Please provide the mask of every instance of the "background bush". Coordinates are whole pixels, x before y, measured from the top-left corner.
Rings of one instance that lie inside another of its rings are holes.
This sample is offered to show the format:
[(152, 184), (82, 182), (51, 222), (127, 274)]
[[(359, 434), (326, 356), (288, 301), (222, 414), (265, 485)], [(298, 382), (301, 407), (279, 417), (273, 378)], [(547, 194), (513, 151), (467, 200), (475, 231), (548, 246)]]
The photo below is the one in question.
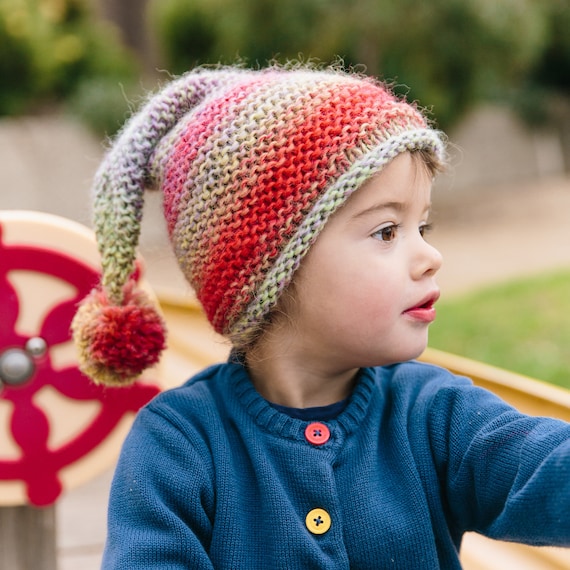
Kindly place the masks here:
[[(112, 134), (127, 115), (129, 97), (141, 94), (140, 78), (151, 69), (163, 69), (176, 75), (199, 64), (242, 61), (249, 66), (265, 65), (270, 60), (315, 59), (325, 63), (341, 58), (347, 66), (364, 66), (367, 72), (393, 83), (396, 90), (432, 109), (440, 127), (448, 129), (481, 100), (503, 101), (519, 110), (526, 120), (536, 123), (560, 116), (559, 108), (570, 109), (570, 7), (568, 0), (347, 0), (118, 0), (120, 11), (112, 0), (0, 0), (0, 116), (34, 112), (62, 102), (100, 131)], [(101, 18), (100, 11), (120, 23), (120, 31)], [(134, 36), (142, 40), (145, 50), (128, 40)], [(92, 6), (100, 5), (96, 15), (90, 10)], [(134, 47), (131, 51), (125, 47), (125, 39)], [(140, 13), (147, 15), (146, 27)]]
[[(116, 29), (93, 16), (85, 0), (0, 0), (0, 115), (33, 113), (63, 101), (69, 101), (80, 106), (82, 99), (93, 100), (94, 94), (105, 92), (105, 96), (98, 99), (99, 112), (107, 115), (102, 123), (97, 119), (97, 125), (121, 124), (127, 105), (125, 100), (120, 111), (112, 100), (121, 89), (119, 83), (129, 84), (135, 81), (138, 71), (136, 57), (124, 48)], [(111, 82), (115, 84), (114, 90), (107, 90)], [(106, 85), (105, 90), (100, 89), (102, 84)]]
[(442, 127), (448, 128), (480, 99), (500, 99), (518, 102), (523, 109), (527, 97), (536, 107), (536, 87), (538, 83), (546, 90), (564, 88), (567, 92), (570, 73), (570, 4), (565, 0), (434, 0), (429, 2), (414, 0), (292, 0), (285, 2), (270, 0), (193, 0), (151, 0), (149, 19), (153, 24), (164, 67), (177, 74), (200, 63), (232, 62), (239, 56), (249, 65), (263, 64), (270, 59), (284, 60), (301, 56), (329, 62), (337, 55), (343, 58), (347, 65), (364, 64), (368, 72), (396, 82), (398, 90), (432, 108)]

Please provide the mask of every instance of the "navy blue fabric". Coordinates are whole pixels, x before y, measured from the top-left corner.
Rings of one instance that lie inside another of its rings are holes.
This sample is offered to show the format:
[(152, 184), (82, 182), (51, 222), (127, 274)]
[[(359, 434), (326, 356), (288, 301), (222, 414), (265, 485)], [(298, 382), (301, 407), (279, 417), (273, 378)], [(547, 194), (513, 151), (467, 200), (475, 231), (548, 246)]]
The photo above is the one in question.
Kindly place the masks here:
[(342, 400), (342, 401), (331, 404), (327, 406), (304, 408), (293, 408), (269, 402), (272, 407), (278, 411), (296, 419), (307, 421), (327, 421), (336, 418), (345, 408), (349, 400)]
[[(111, 489), (108, 535), (103, 564), (104, 570), (133, 569), (342, 569), (460, 569), (458, 553), (464, 532), (474, 530), (492, 537), (535, 544), (570, 545), (570, 425), (551, 419), (524, 416), (485, 390), (436, 366), (412, 362), (382, 368), (364, 369), (344, 410), (326, 423), (331, 437), (322, 445), (312, 445), (305, 437), (306, 422), (276, 410), (256, 392), (242, 363), (233, 361), (206, 369), (183, 386), (159, 395), (140, 412), (124, 444)], [(322, 535), (311, 534), (306, 524), (306, 515), (317, 507), (330, 515), (331, 528)]]

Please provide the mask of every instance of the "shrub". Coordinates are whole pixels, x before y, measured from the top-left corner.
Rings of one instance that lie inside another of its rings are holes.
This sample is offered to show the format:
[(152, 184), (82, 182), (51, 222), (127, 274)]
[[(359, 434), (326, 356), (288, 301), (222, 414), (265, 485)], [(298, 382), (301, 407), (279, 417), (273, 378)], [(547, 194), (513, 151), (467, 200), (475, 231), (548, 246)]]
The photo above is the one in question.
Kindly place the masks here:
[(117, 84), (133, 82), (137, 72), (137, 61), (123, 46), (118, 35), (112, 26), (93, 17), (85, 0), (0, 0), (0, 41), (2, 45), (0, 52), (0, 115), (31, 113), (50, 105), (59, 104), (79, 95), (95, 83)]

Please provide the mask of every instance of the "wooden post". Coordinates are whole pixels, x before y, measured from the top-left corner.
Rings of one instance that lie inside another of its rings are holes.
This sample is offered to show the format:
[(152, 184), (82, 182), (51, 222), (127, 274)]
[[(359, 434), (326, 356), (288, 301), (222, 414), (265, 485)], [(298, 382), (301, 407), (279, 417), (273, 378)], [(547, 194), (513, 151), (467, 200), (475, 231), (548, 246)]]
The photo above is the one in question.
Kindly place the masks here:
[(54, 505), (42, 508), (37, 508), (29, 506), (0, 507), (0, 568), (8, 570), (57, 570), (56, 543), (56, 524), (55, 509)]

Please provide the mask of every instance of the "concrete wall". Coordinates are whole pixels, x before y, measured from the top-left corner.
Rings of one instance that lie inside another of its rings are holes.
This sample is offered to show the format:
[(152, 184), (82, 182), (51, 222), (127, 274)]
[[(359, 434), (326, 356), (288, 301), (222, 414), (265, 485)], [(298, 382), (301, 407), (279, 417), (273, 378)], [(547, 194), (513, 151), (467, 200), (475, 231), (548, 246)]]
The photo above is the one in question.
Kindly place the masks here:
[(470, 113), (450, 134), (452, 171), (442, 183), (452, 186), (455, 192), (464, 192), (482, 186), (502, 185), (563, 175), (570, 164), (570, 147), (565, 149), (561, 126), (538, 129), (531, 129), (525, 125), (509, 109), (493, 106), (483, 106)]
[[(0, 170), (2, 174), (2, 187), (0, 191), (0, 209), (25, 209), (42, 211), (62, 216), (90, 226), (91, 222), (91, 182), (104, 153), (106, 143), (98, 140), (82, 125), (68, 118), (56, 116), (46, 116), (0, 120)], [(166, 242), (159, 197), (157, 193), (147, 193), (146, 201), (143, 234), (143, 244), (158, 242), (162, 245)]]

